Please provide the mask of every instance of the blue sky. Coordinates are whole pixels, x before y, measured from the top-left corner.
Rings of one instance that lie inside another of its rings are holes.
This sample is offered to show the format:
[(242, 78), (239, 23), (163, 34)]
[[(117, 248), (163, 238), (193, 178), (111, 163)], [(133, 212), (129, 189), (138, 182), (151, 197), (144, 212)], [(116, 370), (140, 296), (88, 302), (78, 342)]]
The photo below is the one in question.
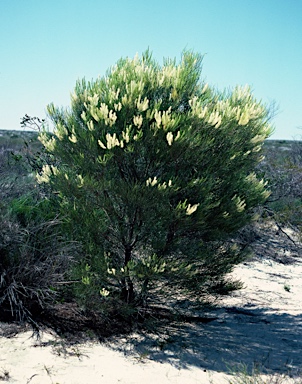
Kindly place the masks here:
[(268, 104), (275, 103), (278, 108), (277, 113), (272, 121), (275, 131), (271, 138), (278, 139), (302, 138), (302, 91), (302, 0), (154, 0), (150, 1), (136, 0), (0, 0), (0, 129), (20, 129), (20, 119), (26, 114), (44, 118), (47, 104), (53, 102), (59, 106), (68, 106), (71, 94), (77, 79), (85, 77), (88, 81), (101, 75), (121, 57), (133, 57), (136, 53), (140, 54), (149, 47), (156, 59), (161, 62), (164, 57), (178, 58), (185, 48), (204, 54), (203, 76), (209, 84), (221, 89), (249, 84), (257, 98)]

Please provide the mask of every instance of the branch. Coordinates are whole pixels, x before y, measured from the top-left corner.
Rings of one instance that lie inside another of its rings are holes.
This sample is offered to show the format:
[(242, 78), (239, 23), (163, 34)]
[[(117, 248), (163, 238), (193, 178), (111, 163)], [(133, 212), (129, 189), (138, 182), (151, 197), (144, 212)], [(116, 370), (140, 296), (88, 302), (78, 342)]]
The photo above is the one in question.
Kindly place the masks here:
[(22, 118), (20, 123), (22, 128), (29, 128), (40, 131), (45, 121), (45, 119), (41, 119), (37, 117), (32, 117), (27, 114), (24, 114), (26, 115)]

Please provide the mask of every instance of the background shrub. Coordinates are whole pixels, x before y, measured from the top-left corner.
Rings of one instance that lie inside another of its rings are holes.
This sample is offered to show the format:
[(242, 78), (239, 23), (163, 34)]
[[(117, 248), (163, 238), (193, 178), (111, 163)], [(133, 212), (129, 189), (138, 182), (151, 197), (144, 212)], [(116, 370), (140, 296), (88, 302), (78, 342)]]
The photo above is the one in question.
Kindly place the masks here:
[[(78, 247), (74, 242), (70, 242), (62, 232), (62, 222), (58, 220), (55, 203), (46, 197), (36, 185), (32, 167), (27, 161), (23, 161), (29, 154), (28, 149), (24, 152), (24, 142), (21, 133), (15, 138), (2, 141), (2, 148), (0, 156), (1, 171), (0, 186), (0, 311), (2, 319), (28, 320), (33, 323), (36, 316), (43, 308), (57, 298), (59, 290), (58, 285), (67, 275)], [(33, 146), (39, 148), (37, 139)], [(33, 134), (29, 133), (27, 138), (32, 139)]]
[(292, 227), (302, 231), (302, 192), (301, 188), (302, 180), (302, 141), (285, 142), (273, 141), (268, 141), (265, 145), (265, 160), (259, 165), (259, 172), (265, 177), (268, 182), (269, 187), (271, 191), (271, 195), (264, 207), (264, 214), (278, 223), (282, 227)]

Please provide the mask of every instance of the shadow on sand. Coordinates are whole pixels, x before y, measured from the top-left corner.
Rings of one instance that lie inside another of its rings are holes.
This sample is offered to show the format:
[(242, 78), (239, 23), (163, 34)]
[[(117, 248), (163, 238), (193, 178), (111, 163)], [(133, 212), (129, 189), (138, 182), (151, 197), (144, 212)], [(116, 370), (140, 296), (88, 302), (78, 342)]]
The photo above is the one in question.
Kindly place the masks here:
[(229, 373), (231, 369), (244, 365), (248, 371), (258, 366), (261, 371), (267, 373), (282, 373), (296, 376), (302, 368), (302, 314), (292, 315), (285, 313), (276, 314), (270, 313), (268, 308), (256, 309), (250, 306), (242, 308), (235, 307), (218, 309), (211, 314), (217, 315), (216, 319), (206, 324), (198, 323), (171, 324), (155, 335), (146, 334), (128, 338), (122, 341), (114, 343), (110, 347), (122, 351), (127, 355), (132, 354), (141, 360), (145, 358), (164, 363), (169, 363), (180, 369), (188, 368), (194, 366), (207, 370)]

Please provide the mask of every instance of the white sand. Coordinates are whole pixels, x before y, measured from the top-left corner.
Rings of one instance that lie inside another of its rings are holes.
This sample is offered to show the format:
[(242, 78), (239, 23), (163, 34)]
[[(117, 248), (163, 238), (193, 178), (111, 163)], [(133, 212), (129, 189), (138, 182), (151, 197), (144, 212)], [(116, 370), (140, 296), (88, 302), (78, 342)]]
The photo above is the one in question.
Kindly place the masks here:
[(112, 340), (107, 346), (96, 343), (89, 343), (67, 347), (51, 333), (44, 333), (40, 343), (31, 337), (31, 332), (22, 333), (12, 338), (0, 338), (0, 376), (9, 372), (9, 383), (36, 384), (111, 384), (115, 383), (130, 384), (192, 384), (227, 383), (228, 366), (241, 363), (249, 365), (258, 364), (274, 372), (290, 372), (294, 375), (302, 365), (302, 265), (301, 259), (290, 265), (279, 264), (271, 260), (255, 261), (238, 266), (233, 274), (244, 282), (245, 288), (224, 299), (223, 307), (209, 314), (218, 318), (207, 324), (189, 324), (173, 328), (160, 338), (153, 336), (143, 338), (136, 335), (123, 340)]
[[(121, 383), (133, 384), (174, 383), (180, 384), (191, 383), (208, 383), (211, 375), (198, 368), (192, 366), (187, 369), (179, 369), (167, 363), (155, 362), (139, 356), (125, 357), (122, 353), (101, 345), (90, 344), (69, 348), (69, 353), (76, 355), (70, 356), (58, 355), (60, 347), (55, 348), (50, 346), (36, 346), (34, 341), (31, 337), (31, 332), (27, 332), (11, 339), (2, 339), (0, 348), (1, 358), (2, 376), (5, 371), (9, 372), (11, 383), (52, 384), (69, 384), (102, 383), (106, 384)], [(44, 335), (43, 340), (50, 339), (49, 335)], [(218, 376), (214, 372), (213, 377)]]

